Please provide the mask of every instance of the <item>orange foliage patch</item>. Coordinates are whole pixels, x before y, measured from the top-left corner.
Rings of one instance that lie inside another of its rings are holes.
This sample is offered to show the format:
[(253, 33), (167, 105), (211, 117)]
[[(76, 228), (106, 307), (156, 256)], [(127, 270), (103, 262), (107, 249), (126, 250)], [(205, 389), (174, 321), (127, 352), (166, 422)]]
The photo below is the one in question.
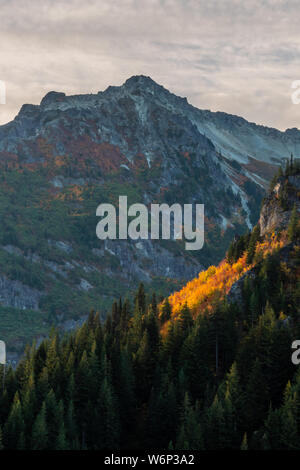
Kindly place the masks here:
[[(211, 266), (205, 271), (199, 273), (198, 277), (187, 283), (181, 290), (170, 295), (169, 302), (172, 308), (172, 316), (176, 318), (184, 305), (186, 303), (194, 316), (205, 310), (212, 311), (215, 301), (222, 299), (228, 294), (233, 284), (245, 273), (254, 266), (246, 264), (246, 253), (235, 263), (231, 264), (224, 260), (217, 266)], [(264, 257), (275, 250), (284, 246), (286, 240), (284, 235), (279, 239), (274, 233), (267, 238), (263, 242), (257, 243), (256, 250), (256, 255), (261, 255)]]
[(64, 156), (58, 156), (60, 155), (56, 156), (54, 161), (56, 166), (59, 167), (60, 167), (66, 164), (66, 162)]
[(54, 197), (54, 199), (64, 200), (73, 201), (83, 201), (83, 199), (82, 194), (85, 188), (81, 186), (77, 185), (70, 185), (68, 188), (67, 192), (63, 193), (55, 193), (53, 197)]
[(198, 314), (201, 308), (211, 310), (213, 301), (220, 297), (220, 294), (223, 297), (228, 293), (233, 283), (237, 281), (250, 267), (246, 265), (246, 255), (245, 255), (235, 263), (231, 265), (224, 260), (217, 267), (213, 266), (210, 267), (205, 271), (199, 273), (198, 277), (187, 283), (185, 287), (178, 292), (174, 293), (168, 298), (171, 305), (173, 314), (176, 317), (186, 302), (193, 314)]
[(72, 165), (76, 168), (78, 172), (82, 175), (88, 174), (90, 170), (90, 166), (99, 167), (103, 173), (108, 173), (119, 170), (121, 164), (125, 164), (130, 167), (130, 164), (125, 156), (120, 152), (119, 148), (109, 143), (104, 142), (99, 144), (94, 142), (88, 135), (83, 135), (77, 139), (73, 139), (68, 146), (68, 153), (72, 155), (71, 160)]

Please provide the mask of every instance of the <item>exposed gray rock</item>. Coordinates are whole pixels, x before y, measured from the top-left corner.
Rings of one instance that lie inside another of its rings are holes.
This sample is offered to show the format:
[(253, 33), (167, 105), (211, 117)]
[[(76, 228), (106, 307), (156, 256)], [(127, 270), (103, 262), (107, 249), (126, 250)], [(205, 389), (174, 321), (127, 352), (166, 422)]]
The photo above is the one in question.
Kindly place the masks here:
[(59, 274), (65, 278), (67, 277), (67, 273), (63, 270), (61, 266), (54, 262), (45, 260), (44, 262), (45, 266), (49, 268), (54, 272)]
[(5, 245), (7, 246), (3, 246), (3, 248), (7, 253), (16, 255), (20, 256), (24, 254), (23, 253), (21, 249), (15, 246), (11, 245)]
[(67, 253), (71, 253), (73, 249), (72, 248), (71, 244), (65, 241), (62, 241), (48, 240), (49, 245), (54, 246), (59, 249)]
[[(174, 95), (147, 76), (130, 77), (121, 87), (110, 87), (103, 92), (87, 95), (67, 96), (63, 93), (49, 92), (38, 106), (24, 105), (14, 120), (5, 126), (0, 126), (0, 161), (4, 163), (10, 158), (24, 165), (34, 163), (38, 169), (47, 162), (53, 166), (43, 189), (57, 195), (67, 187), (77, 184), (90, 190), (89, 184), (102, 187), (106, 182), (109, 191), (112, 173), (118, 187), (137, 185), (139, 202), (149, 205), (154, 202), (204, 203), (207, 227), (220, 228), (225, 231), (238, 225), (250, 227), (253, 204), (257, 210), (259, 197), (274, 165), (279, 163), (281, 158), (293, 152), (295, 157), (299, 156), (300, 144), (300, 132), (295, 129), (284, 132), (256, 125), (236, 116), (197, 109), (189, 104), (186, 99)], [(66, 240), (48, 240), (50, 250), (41, 243), (41, 251), (22, 253), (23, 248), (13, 247), (12, 242), (6, 246), (6, 252), (14, 256), (23, 254), (27, 262), (40, 263), (46, 279), (64, 282), (68, 289), (81, 286), (83, 296), (92, 288), (93, 270), (107, 276), (113, 284), (121, 283), (123, 291), (137, 284), (140, 279), (148, 283), (156, 277), (186, 281), (196, 276), (210, 260), (179, 248), (177, 242), (162, 243), (154, 240), (107, 240), (99, 243), (95, 236), (95, 247), (90, 251), (90, 245), (85, 247), (88, 260), (81, 259), (80, 242), (70, 234)], [(3, 284), (3, 295), (7, 304), (36, 309), (39, 293), (7, 280)], [(70, 213), (75, 209), (80, 213), (81, 201), (71, 200)], [(65, 167), (57, 164), (56, 157), (67, 159)], [(263, 171), (261, 163), (267, 164), (268, 172)], [(282, 214), (274, 214), (276, 224)], [(248, 191), (244, 183), (253, 183)], [(47, 294), (48, 282), (43, 293)], [(21, 292), (17, 302), (18, 288)], [(148, 173), (143, 180), (143, 171)], [(34, 275), (39, 267), (34, 266)]]
[(82, 278), (80, 280), (80, 286), (79, 284), (80, 289), (85, 290), (83, 291), (88, 291), (94, 287), (86, 280)]
[[(149, 282), (152, 277), (167, 277), (180, 280), (192, 278), (196, 276), (205, 267), (188, 255), (184, 258), (173, 252), (163, 247), (158, 240), (153, 241), (149, 239), (142, 240), (105, 240), (102, 244), (101, 248), (94, 248), (93, 253), (97, 256), (102, 257), (106, 251), (117, 258), (120, 265), (120, 275), (126, 279), (131, 280), (138, 279), (142, 281)], [(109, 269), (104, 271), (108, 274), (112, 273)], [(177, 242), (173, 241), (174, 249)]]
[(251, 269), (253, 270), (250, 270), (246, 273), (237, 281), (233, 284), (228, 294), (227, 295), (227, 301), (230, 303), (237, 303), (238, 305), (242, 305), (243, 301), (242, 300), (243, 290), (243, 286), (246, 278), (250, 279), (254, 279), (256, 274), (255, 269)]
[(67, 320), (61, 324), (59, 325), (62, 330), (68, 332), (72, 331), (78, 328), (83, 325), (83, 323), (87, 320), (88, 316), (86, 315), (83, 316), (77, 320), (72, 320), (74, 319)]
[[(262, 235), (275, 229), (277, 230), (287, 228), (294, 205), (295, 203), (300, 215), (300, 199), (297, 190), (300, 186), (300, 176), (288, 176), (288, 184), (286, 184), (286, 177), (281, 177), (271, 193), (266, 198), (262, 207), (259, 220), (260, 232)], [(286, 188), (285, 196), (286, 206), (284, 209), (280, 203), (280, 194), (284, 187)]]
[(21, 309), (26, 309), (39, 310), (39, 301), (42, 295), (42, 293), (36, 289), (30, 287), (25, 285), (19, 281), (15, 280), (9, 280), (5, 275), (0, 275), (0, 304)]

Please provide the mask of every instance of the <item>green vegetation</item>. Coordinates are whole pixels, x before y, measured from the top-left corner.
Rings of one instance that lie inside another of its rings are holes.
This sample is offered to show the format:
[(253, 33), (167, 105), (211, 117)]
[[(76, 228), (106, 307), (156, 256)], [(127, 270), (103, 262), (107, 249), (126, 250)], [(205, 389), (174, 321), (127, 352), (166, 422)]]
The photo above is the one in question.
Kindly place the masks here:
[[(267, 244), (256, 226), (252, 232), (236, 237), (227, 254), (228, 263), (235, 263), (244, 254), (244, 263), (252, 267), (239, 281), (239, 293), (234, 302), (224, 295), (222, 287), (215, 286), (210, 300), (203, 298), (197, 313), (184, 302), (175, 310), (168, 298), (163, 299), (164, 286), (160, 278), (153, 279), (154, 293), (140, 284), (132, 303), (128, 300), (114, 302), (106, 320), (92, 309), (102, 312), (99, 297), (117, 295), (116, 282), (95, 271), (85, 272), (79, 262), (66, 283), (59, 282), (59, 270), (55, 280), (47, 270), (40, 286), (47, 286), (47, 295), (41, 299), (41, 311), (45, 313), (4, 308), (0, 310), (4, 335), (11, 341), (22, 341), (24, 336), (32, 337), (41, 332), (46, 333), (50, 324), (64, 311), (73, 317), (91, 312), (83, 326), (76, 331), (65, 335), (55, 330), (38, 346), (28, 347), (17, 368), (0, 369), (0, 380), (4, 385), (0, 398), (0, 448), (9, 449), (59, 450), (64, 449), (120, 449), (191, 450), (240, 449), (245, 450), (300, 449), (300, 375), (291, 360), (291, 343), (300, 336), (300, 290), (299, 277), (300, 261), (298, 217), (294, 207), (287, 231), (276, 239), (270, 233)], [(18, 276), (33, 287), (38, 288), (35, 269), (27, 270), (27, 258), (15, 252), (10, 259), (4, 250), (1, 254), (7, 276)], [(97, 289), (89, 291), (73, 291), (72, 286), (79, 283), (83, 274)], [(88, 244), (88, 239), (78, 231), (78, 238), (73, 249), (79, 260), (84, 246), (79, 241), (83, 238)], [(258, 244), (270, 246), (271, 239), (275, 248), (264, 255), (255, 249)], [(62, 264), (57, 256), (56, 248), (47, 244), (58, 267)], [(30, 237), (21, 235), (24, 249), (30, 247)], [(294, 171), (293, 159), (287, 167), (287, 172)], [(219, 286), (226, 285), (227, 278)], [(62, 202), (61, 210), (67, 209)]]
[(292, 211), (288, 228), (288, 233), (289, 241), (296, 241), (299, 236), (299, 226), (298, 228), (299, 217), (296, 204), (295, 204)]
[[(1, 274), (12, 281), (17, 281), (40, 292), (39, 310), (32, 315), (41, 317), (39, 321), (34, 320), (33, 335), (24, 323), (24, 330), (18, 322), (19, 310), (13, 308), (9, 309), (10, 315), (1, 316), (1, 336), (8, 344), (10, 351), (16, 344), (19, 351), (23, 350), (27, 341), (31, 341), (34, 334), (41, 335), (50, 330), (52, 324), (58, 322), (58, 318), (69, 319), (76, 319), (94, 309), (101, 310), (104, 316), (110, 308), (112, 301), (120, 296), (132, 295), (134, 288), (134, 281), (129, 282), (117, 276), (122, 271), (118, 257), (106, 252), (99, 257), (93, 254), (92, 248), (101, 247), (101, 242), (96, 238), (95, 231), (98, 220), (95, 214), (98, 203), (109, 202), (117, 205), (119, 195), (127, 194), (129, 204), (142, 200), (143, 186), (140, 182), (128, 182), (117, 172), (107, 175), (103, 184), (70, 185), (57, 191), (49, 181), (49, 173), (42, 167), (32, 171), (25, 168), (2, 168), (0, 174), (0, 258)], [(164, 295), (183, 285), (184, 281), (153, 278), (152, 288), (157, 289)], [(90, 283), (93, 289), (86, 291), (80, 288), (81, 278)], [(173, 242), (165, 247), (183, 253)], [(83, 268), (88, 264), (92, 268), (87, 271)], [(60, 246), (60, 242), (66, 242), (66, 247)], [(13, 337), (12, 331), (16, 331), (16, 338)], [(110, 275), (110, 271), (114, 271), (114, 277)]]
[[(186, 304), (175, 318), (167, 298), (159, 308), (157, 295), (148, 295), (141, 284), (135, 296), (133, 308), (127, 300), (114, 303), (111, 312), (104, 325), (100, 320), (99, 314), (92, 312), (84, 325), (74, 333), (62, 337), (55, 331), (37, 347), (29, 348), (15, 371), (9, 367), (6, 375), (4, 392), (0, 397), (0, 423), (3, 446), (7, 449), (143, 449), (147, 448), (184, 450), (215, 449), (299, 449), (300, 421), (298, 402), (300, 398), (300, 376), (291, 361), (291, 342), (300, 335), (299, 286), (297, 289), (297, 274), (300, 264), (298, 241), (289, 247), (289, 267), (282, 261), (280, 251), (255, 262), (255, 277), (246, 277), (243, 284), (241, 303), (233, 304), (222, 301), (215, 302), (212, 311), (203, 310), (195, 319)], [(243, 240), (248, 239), (248, 252), (258, 238), (257, 230)]]
[[(139, 279), (128, 279), (123, 273), (119, 258), (106, 251), (99, 256), (94, 254), (93, 249), (102, 247), (94, 232), (99, 219), (95, 215), (97, 206), (104, 201), (118, 206), (118, 195), (127, 194), (129, 204), (142, 201), (145, 193), (151, 194), (154, 202), (165, 203), (184, 202), (197, 190), (201, 181), (207, 213), (211, 213), (211, 219), (205, 222), (205, 243), (203, 249), (196, 253), (187, 252), (184, 248), (184, 243), (160, 240), (156, 243), (166, 249), (173, 255), (183, 257), (188, 262), (194, 258), (204, 267), (217, 262), (223, 257), (234, 233), (242, 233), (245, 229), (238, 218), (233, 222), (234, 226), (222, 231), (214, 219), (218, 214), (209, 194), (210, 183), (208, 179), (209, 169), (205, 167), (200, 172), (194, 161), (196, 156), (191, 153), (188, 160), (184, 157), (183, 150), (179, 152), (182, 164), (187, 166), (187, 178), (181, 186), (171, 184), (157, 195), (154, 184), (161, 175), (160, 162), (155, 162), (151, 168), (142, 164), (128, 177), (128, 170), (121, 168), (101, 176), (101, 182), (93, 182), (92, 166), (85, 182), (84, 177), (75, 185), (77, 171), (72, 165), (80, 162), (64, 161), (62, 166), (51, 156), (44, 164), (34, 163), (32, 168), (24, 163), (2, 166), (0, 173), (0, 257), (1, 275), (12, 281), (17, 281), (39, 292), (40, 301), (38, 309), (45, 324), (41, 334), (61, 317), (65, 320), (78, 318), (92, 309), (101, 310), (103, 316), (109, 311), (111, 303), (120, 296), (131, 296)], [(186, 281), (153, 276), (148, 288), (165, 295), (183, 286)], [(217, 193), (224, 214), (233, 203), (239, 202), (231, 189)], [(53, 179), (71, 178), (65, 187), (54, 186)], [(94, 287), (85, 291), (80, 288), (81, 278)], [(11, 309), (10, 329), (16, 327), (15, 315)], [(11, 345), (12, 336), (7, 337), (4, 329), (1, 336)], [(143, 267), (147, 270), (151, 264), (151, 259), (143, 261)], [(17, 340), (21, 352), (25, 344)], [(22, 338), (25, 342), (32, 339), (24, 334)]]
[(8, 347), (10, 352), (19, 352), (23, 350), (25, 344), (40, 335), (45, 337), (49, 331), (49, 321), (48, 314), (30, 310), (22, 310), (14, 308), (4, 307), (0, 306), (1, 330), (1, 338), (5, 338)]

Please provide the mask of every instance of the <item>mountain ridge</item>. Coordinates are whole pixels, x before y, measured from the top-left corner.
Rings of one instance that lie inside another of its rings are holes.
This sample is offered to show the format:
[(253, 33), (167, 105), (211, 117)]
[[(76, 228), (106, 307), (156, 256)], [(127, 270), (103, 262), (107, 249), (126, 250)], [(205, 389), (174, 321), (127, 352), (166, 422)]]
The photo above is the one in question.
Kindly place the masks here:
[[(160, 284), (163, 296), (181, 286), (210, 265), (222, 259), (234, 234), (241, 234), (258, 222), (260, 204), (268, 183), (283, 157), (298, 146), (298, 133), (288, 136), (288, 145), (279, 130), (269, 141), (265, 134), (254, 134), (253, 129), (245, 120), (198, 110), (149, 78), (132, 77), (119, 87), (109, 87), (103, 92), (91, 95), (77, 95), (69, 97), (60, 92), (49, 92), (41, 101), (41, 105), (23, 105), (17, 117), (10, 123), (0, 127), (0, 212), (2, 223), (0, 231), (0, 273), (3, 287), (0, 306), (7, 321), (9, 337), (13, 338), (14, 317), (28, 311), (28, 326), (34, 318), (37, 330), (44, 333), (50, 323), (62, 324), (74, 320), (92, 308), (106, 313), (112, 300), (121, 295), (132, 295), (132, 290), (138, 281), (143, 281), (150, 288)], [(193, 253), (185, 251), (182, 243), (172, 240), (108, 240), (100, 242), (94, 233), (97, 224), (96, 209), (102, 201), (117, 205), (118, 195), (128, 195), (128, 204), (141, 203), (193, 204), (202, 202), (205, 206), (205, 243), (203, 249)], [(245, 150), (248, 144), (253, 147), (257, 141), (262, 142), (258, 157)], [(20, 344), (25, 340), (25, 327), (19, 328)], [(270, 156), (274, 150), (274, 161), (270, 162)], [(219, 142), (225, 153), (217, 149)]]
[[(15, 121), (20, 115), (36, 111), (41, 107), (47, 109), (59, 108), (65, 109), (75, 107), (87, 107), (90, 105), (94, 106), (100, 98), (117, 93), (126, 95), (126, 91), (131, 92), (145, 91), (154, 94), (154, 89), (157, 93), (159, 91), (174, 102), (179, 103), (187, 108), (191, 108), (202, 114), (203, 118), (211, 117), (212, 122), (218, 122), (219, 118), (226, 122), (234, 122), (239, 125), (247, 124), (255, 129), (263, 131), (268, 135), (279, 136), (288, 138), (293, 137), (300, 141), (300, 131), (296, 128), (291, 128), (281, 131), (275, 128), (247, 121), (244, 117), (221, 111), (213, 111), (206, 109), (201, 109), (189, 103), (186, 97), (180, 97), (176, 95), (157, 83), (150, 77), (142, 75), (137, 75), (129, 78), (121, 86), (109, 86), (103, 91), (97, 93), (85, 94), (67, 95), (63, 92), (51, 91), (46, 94), (42, 99), (40, 105), (36, 105), (26, 104), (21, 107), (20, 111), (12, 122), (0, 126), (0, 129)], [(293, 152), (296, 149), (290, 148), (289, 153)]]
[[(190, 281), (179, 291), (172, 293), (167, 300), (160, 307), (160, 317), (163, 319), (167, 301), (168, 308), (172, 313), (162, 327), (165, 333), (170, 326), (170, 322), (180, 320), (180, 316), (185, 308), (189, 309), (194, 319), (200, 314), (212, 313), (217, 303), (221, 301), (238, 304), (241, 309), (247, 310), (248, 306), (242, 300), (245, 295), (245, 287), (246, 283), (253, 285), (260, 282), (261, 265), (269, 259), (274, 258), (281, 268), (293, 273), (294, 289), (299, 281), (299, 272), (296, 268), (299, 264), (300, 212), (300, 165), (291, 159), (284, 172), (280, 170), (274, 177), (268, 193), (263, 202), (259, 220), (253, 231), (233, 240), (226, 255), (218, 266), (211, 266), (205, 271), (200, 272), (197, 278)], [(286, 305), (291, 315), (296, 316), (293, 310), (297, 311), (297, 306)], [(287, 274), (285, 281), (289, 278)], [(289, 293), (287, 288), (287, 298)]]

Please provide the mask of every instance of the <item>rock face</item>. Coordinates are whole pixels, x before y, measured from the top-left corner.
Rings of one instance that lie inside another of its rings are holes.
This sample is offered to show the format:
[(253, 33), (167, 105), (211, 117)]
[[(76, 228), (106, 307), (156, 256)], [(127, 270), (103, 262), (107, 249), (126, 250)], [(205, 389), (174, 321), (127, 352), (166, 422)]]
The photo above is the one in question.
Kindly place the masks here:
[(245, 274), (236, 282), (233, 284), (227, 296), (227, 300), (229, 303), (233, 303), (242, 304), (242, 300), (243, 286), (246, 278), (251, 279), (255, 278), (255, 270), (253, 269), (251, 270), (250, 270)]
[[(299, 198), (300, 178), (299, 176), (288, 176), (288, 178), (281, 177), (276, 185), (269, 195), (266, 198), (261, 210), (259, 221), (260, 231), (262, 236), (273, 230), (278, 230), (282, 228), (286, 228), (288, 224), (294, 204), (296, 205), (300, 214), (300, 202)], [(285, 201), (284, 205), (281, 203), (283, 197)]]
[[(287, 230), (293, 208), (295, 204), (300, 218), (300, 196), (299, 192), (300, 186), (300, 174), (286, 177), (283, 176), (279, 178), (276, 184), (265, 199), (261, 211), (259, 220), (260, 234), (263, 237), (273, 232), (278, 232), (283, 229)], [(257, 270), (255, 266), (233, 284), (227, 296), (228, 302), (242, 304), (242, 292), (244, 284), (246, 278), (250, 280), (255, 278), (257, 274)], [(297, 262), (291, 256), (296, 244), (290, 243), (279, 250), (279, 255), (282, 262), (286, 263), (288, 267), (295, 268), (294, 264)]]
[(36, 289), (31, 288), (16, 280), (10, 280), (5, 276), (0, 276), (0, 303), (3, 305), (20, 309), (24, 310), (26, 309), (35, 310), (39, 310), (39, 301), (42, 294)]
[[(210, 264), (217, 263), (223, 256), (233, 235), (253, 226), (258, 221), (260, 204), (268, 181), (283, 157), (300, 154), (300, 132), (296, 129), (283, 132), (250, 123), (240, 117), (198, 109), (190, 105), (187, 100), (171, 93), (148, 77), (134, 76), (119, 87), (111, 87), (97, 94), (70, 96), (53, 91), (47, 94), (38, 105), (25, 104), (12, 122), (0, 127), (0, 203), (1, 217), (0, 240), (0, 304), (46, 312), (51, 322), (79, 317), (91, 308), (107, 310), (114, 298), (131, 293), (140, 280), (166, 293), (180, 286)], [(201, 203), (205, 205), (205, 247), (197, 252), (187, 252), (182, 243), (173, 240), (97, 240), (95, 232), (97, 223), (96, 208), (100, 203), (107, 202), (117, 205), (118, 195), (128, 195), (128, 203), (161, 203), (174, 204)]]
[(186, 135), (199, 137), (208, 149), (214, 149), (225, 157), (243, 164), (249, 164), (251, 158), (267, 163), (275, 164), (292, 152), (297, 157), (300, 153), (300, 133), (298, 129), (289, 129), (284, 132), (251, 123), (240, 117), (220, 112), (211, 112), (207, 110), (200, 110), (190, 105), (185, 98), (178, 97), (153, 81), (150, 77), (140, 76), (133, 76), (120, 87), (110, 87), (106, 90), (97, 94), (70, 96), (54, 91), (47, 94), (42, 100), (40, 106), (24, 104), (15, 120), (0, 128), (1, 148), (13, 152), (20, 138), (32, 138), (43, 135), (51, 140), (55, 138), (55, 144), (64, 152), (66, 143), (58, 129), (63, 126), (77, 138), (86, 133), (90, 136), (93, 142), (106, 142), (119, 147), (125, 158), (131, 161), (139, 152), (143, 152), (149, 163), (162, 151), (161, 141), (164, 136), (171, 143), (172, 133), (177, 135), (177, 144), (187, 145)]

